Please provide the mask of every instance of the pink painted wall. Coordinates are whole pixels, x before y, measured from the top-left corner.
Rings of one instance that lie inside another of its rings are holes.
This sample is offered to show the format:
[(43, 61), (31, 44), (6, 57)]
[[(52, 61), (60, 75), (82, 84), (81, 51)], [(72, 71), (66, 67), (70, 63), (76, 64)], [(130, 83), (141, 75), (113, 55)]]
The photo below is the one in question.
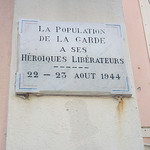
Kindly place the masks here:
[[(141, 126), (146, 127), (146, 126), (150, 127), (150, 60), (148, 54), (148, 50), (146, 44), (144, 31), (143, 27), (142, 18), (139, 5), (139, 1), (137, 0), (123, 0), (123, 5), (125, 20), (127, 32), (131, 60), (134, 78), (134, 81), (136, 90), (136, 94), (138, 102), (139, 109), (141, 122)], [(146, 143), (150, 143), (150, 138), (144, 138), (144, 142)]]
[(6, 130), (7, 115), (7, 111), (8, 107), (7, 106), (8, 102), (8, 98), (9, 80), (9, 73), (10, 65), (11, 47), (11, 36), (12, 30), (13, 12), (13, 0), (0, 0), (0, 150), (5, 150), (5, 146)]
[[(136, 90), (138, 100), (142, 126), (150, 126), (150, 116), (149, 118), (150, 110), (149, 108), (150, 104), (150, 66), (145, 39), (141, 15), (138, 0), (121, 0), (123, 1), (123, 5), (125, 20), (127, 31), (129, 46), (131, 56), (133, 71)], [(14, 0), (0, 0), (0, 35), (0, 71), (1, 69), (0, 78), (0, 84), (1, 82), (0, 92), (1, 96), (0, 101), (0, 150), (5, 150), (6, 125), (7, 115), (8, 94), (9, 84), (9, 71), (10, 67), (11, 45), (11, 38), (12, 26), (13, 16)], [(146, 138), (145, 142), (150, 142), (150, 140)]]
[(139, 6), (139, 1), (137, 0), (123, 0), (123, 6), (125, 18), (126, 27), (127, 31), (128, 40), (130, 52), (131, 61), (133, 70), (134, 80), (139, 107), (141, 122), (142, 126), (150, 126), (150, 64), (147, 47), (146, 44), (145, 37), (142, 20), (141, 14)]

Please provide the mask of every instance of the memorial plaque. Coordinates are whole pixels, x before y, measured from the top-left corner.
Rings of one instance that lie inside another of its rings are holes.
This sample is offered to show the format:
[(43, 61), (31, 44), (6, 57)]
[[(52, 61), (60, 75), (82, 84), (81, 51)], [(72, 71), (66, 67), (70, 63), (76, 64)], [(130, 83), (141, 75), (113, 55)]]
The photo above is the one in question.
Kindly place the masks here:
[(18, 70), (16, 78), (16, 94), (30, 93), (41, 94), (66, 95), (118, 95), (131, 96), (129, 81), (125, 63), (125, 59), (124, 52), (125, 51), (122, 30), (122, 26), (119, 24), (113, 24), (109, 23), (103, 24), (64, 22), (51, 22), (35, 20), (27, 20), (23, 19), (19, 21), (18, 53)]

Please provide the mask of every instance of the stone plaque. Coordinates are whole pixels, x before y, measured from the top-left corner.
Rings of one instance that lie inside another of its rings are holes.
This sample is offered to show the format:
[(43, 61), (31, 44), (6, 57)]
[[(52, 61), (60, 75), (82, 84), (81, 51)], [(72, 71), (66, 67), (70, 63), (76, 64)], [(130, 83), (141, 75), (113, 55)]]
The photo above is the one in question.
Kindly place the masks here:
[(16, 78), (16, 94), (30, 93), (41, 94), (66, 95), (120, 95), (131, 96), (130, 86), (125, 63), (124, 51), (125, 51), (121, 24), (113, 24), (109, 23), (103, 24), (64, 22), (51, 22), (35, 20), (27, 20), (23, 19), (19, 21), (18, 54), (18, 70)]

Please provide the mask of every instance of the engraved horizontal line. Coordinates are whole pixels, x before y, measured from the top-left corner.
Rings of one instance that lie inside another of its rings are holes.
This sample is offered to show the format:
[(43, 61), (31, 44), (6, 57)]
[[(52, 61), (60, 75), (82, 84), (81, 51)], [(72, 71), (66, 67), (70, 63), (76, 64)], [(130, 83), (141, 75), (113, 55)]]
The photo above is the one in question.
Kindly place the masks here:
[(50, 76), (50, 74), (42, 74), (45, 76)]
[(60, 66), (60, 68), (64, 68), (64, 66)]
[(65, 68), (69, 69), (67, 68), (79, 69), (77, 68), (82, 69), (89, 69), (89, 67), (81, 67), (83, 66), (78, 67), (72, 66), (74, 67), (68, 66), (52, 66), (55, 68)]
[(72, 68), (70, 66), (66, 66), (66, 68)]
[(58, 66), (54, 66), (54, 68), (58, 68)]

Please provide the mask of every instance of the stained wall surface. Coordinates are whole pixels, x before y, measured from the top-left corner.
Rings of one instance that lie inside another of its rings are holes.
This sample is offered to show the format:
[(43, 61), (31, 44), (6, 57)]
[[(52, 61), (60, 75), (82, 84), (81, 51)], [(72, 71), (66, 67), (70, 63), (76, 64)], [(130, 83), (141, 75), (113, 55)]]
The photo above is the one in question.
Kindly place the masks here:
[(12, 37), (12, 56), (10, 78), (9, 100), (7, 132), (7, 139), (6, 150), (30, 150), (34, 149), (39, 150), (43, 149), (46, 150), (53, 149), (58, 150), (62, 149), (85, 150), (94, 150), (92, 149), (101, 150), (101, 149), (108, 150), (143, 150), (143, 144), (140, 129), (140, 122), (138, 112), (137, 102), (135, 94), (132, 72), (127, 41), (126, 35), (125, 37), (126, 43), (127, 69), (128, 68), (133, 94), (132, 98), (124, 98), (120, 102), (114, 98), (110, 97), (93, 97), (63, 96), (43, 96), (39, 97), (30, 95), (27, 100), (15, 95), (15, 74), (17, 71), (17, 23), (20, 18), (45, 20), (50, 21), (61, 21), (105, 23), (105, 22), (118, 23), (124, 23), (124, 22), (121, 4), (121, 0), (96, 0), (92, 1), (88, 0), (73, 1), (65, 0), (55, 0), (57, 1), (48, 0), (44, 1), (40, 0), (35, 1), (25, 0), (20, 1), (16, 0), (14, 8), (13, 34)]

